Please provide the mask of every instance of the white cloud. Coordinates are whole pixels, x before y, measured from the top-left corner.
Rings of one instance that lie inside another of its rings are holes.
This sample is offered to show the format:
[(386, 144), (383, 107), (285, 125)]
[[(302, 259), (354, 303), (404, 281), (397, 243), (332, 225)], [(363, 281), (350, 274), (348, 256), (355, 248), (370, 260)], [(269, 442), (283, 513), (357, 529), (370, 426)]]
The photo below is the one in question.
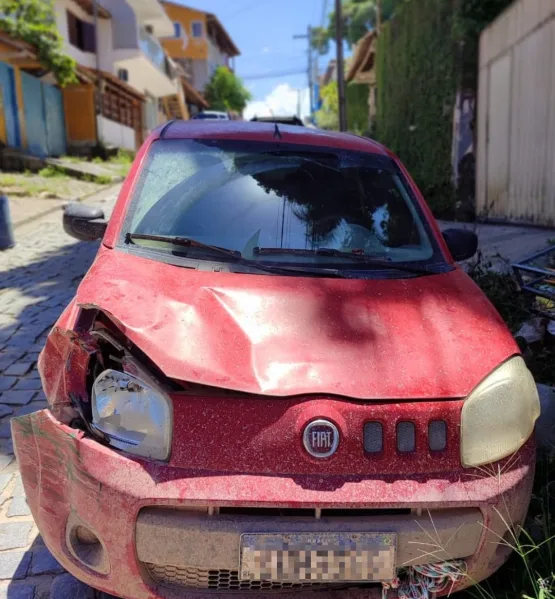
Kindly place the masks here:
[[(289, 116), (297, 114), (298, 96), (298, 90), (292, 87), (288, 84), (279, 84), (262, 100), (256, 100), (248, 103), (243, 116), (245, 120), (249, 120), (255, 116)], [(310, 112), (309, 91), (307, 87), (300, 90), (300, 96), (301, 118), (309, 116)]]
[(268, 54), (270, 52), (270, 48), (268, 47), (264, 47), (262, 50), (262, 54)]

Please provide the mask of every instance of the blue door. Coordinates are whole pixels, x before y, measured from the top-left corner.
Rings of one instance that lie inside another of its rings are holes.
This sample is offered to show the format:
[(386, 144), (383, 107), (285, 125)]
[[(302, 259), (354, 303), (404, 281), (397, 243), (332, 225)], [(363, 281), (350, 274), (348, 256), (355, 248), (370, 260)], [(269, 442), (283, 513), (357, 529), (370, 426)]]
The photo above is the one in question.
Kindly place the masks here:
[(46, 127), (48, 154), (51, 156), (59, 156), (66, 153), (66, 135), (63, 102), (63, 98), (61, 90), (49, 84), (42, 83), (43, 95), (46, 117)]
[(31, 154), (41, 157), (48, 156), (48, 151), (46, 127), (46, 118), (45, 107), (43, 99), (42, 84), (40, 80), (24, 72), (21, 72), (21, 78), (23, 93), (28, 150)]
[(20, 147), (20, 139), (19, 124), (16, 95), (15, 92), (15, 84), (13, 68), (5, 63), (0, 62), (0, 88), (1, 95), (0, 100), (2, 103), (0, 110), (3, 110), (6, 133), (6, 141), (8, 146), (13, 147)]

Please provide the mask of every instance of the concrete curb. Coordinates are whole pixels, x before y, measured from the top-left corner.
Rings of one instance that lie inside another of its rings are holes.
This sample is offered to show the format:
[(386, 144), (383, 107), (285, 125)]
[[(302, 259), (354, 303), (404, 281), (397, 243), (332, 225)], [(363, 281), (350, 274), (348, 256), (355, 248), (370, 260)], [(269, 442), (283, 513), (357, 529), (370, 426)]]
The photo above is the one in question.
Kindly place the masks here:
[(22, 226), (26, 225), (55, 212), (63, 208), (69, 201), (82, 202), (98, 194), (109, 191), (110, 189), (121, 185), (121, 180), (104, 186), (97, 190), (73, 200), (66, 200), (61, 204), (44, 210), (18, 222), (13, 224), (14, 230)]

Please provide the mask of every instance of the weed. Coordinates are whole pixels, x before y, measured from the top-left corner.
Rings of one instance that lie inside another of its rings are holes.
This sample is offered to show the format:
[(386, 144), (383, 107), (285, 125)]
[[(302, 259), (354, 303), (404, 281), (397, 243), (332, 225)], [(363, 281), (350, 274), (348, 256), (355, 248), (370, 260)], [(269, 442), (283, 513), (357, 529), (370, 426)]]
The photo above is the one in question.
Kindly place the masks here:
[(0, 186), (3, 187), (10, 187), (14, 186), (18, 183), (16, 179), (13, 175), (9, 175), (4, 174), (0, 175)]
[(92, 158), (91, 162), (95, 164), (104, 164), (104, 161), (101, 157), (97, 156), (93, 158)]
[(501, 273), (489, 270), (485, 264), (478, 263), (470, 270), (469, 274), (490, 300), (507, 324), (510, 330), (514, 333), (519, 329), (523, 322), (533, 316), (533, 308), (534, 300), (533, 296), (523, 293), (520, 291), (514, 278), (511, 273)]
[(510, 525), (511, 533), (508, 540), (500, 538), (499, 543), (509, 546), (513, 551), (507, 562), (487, 580), (461, 594), (461, 599), (465, 597), (477, 599), (555, 599), (555, 524), (553, 517), (555, 510), (555, 459), (540, 454), (537, 465), (533, 493), (527, 520), (521, 532)]
[(107, 185), (111, 183), (112, 183), (112, 177), (107, 175), (98, 175), (94, 177), (94, 182), (95, 182), (101, 185)]
[(64, 171), (59, 168), (55, 166), (47, 166), (38, 172), (39, 176), (47, 178), (68, 178), (68, 175)]

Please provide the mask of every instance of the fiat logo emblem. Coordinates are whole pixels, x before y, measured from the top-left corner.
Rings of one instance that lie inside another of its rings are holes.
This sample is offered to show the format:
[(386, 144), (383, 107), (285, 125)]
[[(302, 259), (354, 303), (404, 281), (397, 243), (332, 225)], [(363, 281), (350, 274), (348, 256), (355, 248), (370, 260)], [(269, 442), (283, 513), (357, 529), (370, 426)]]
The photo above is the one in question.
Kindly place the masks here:
[(306, 427), (303, 434), (303, 443), (307, 452), (314, 457), (319, 458), (325, 458), (334, 454), (338, 448), (339, 442), (339, 432), (336, 426), (330, 421), (322, 419), (318, 419), (309, 423)]

